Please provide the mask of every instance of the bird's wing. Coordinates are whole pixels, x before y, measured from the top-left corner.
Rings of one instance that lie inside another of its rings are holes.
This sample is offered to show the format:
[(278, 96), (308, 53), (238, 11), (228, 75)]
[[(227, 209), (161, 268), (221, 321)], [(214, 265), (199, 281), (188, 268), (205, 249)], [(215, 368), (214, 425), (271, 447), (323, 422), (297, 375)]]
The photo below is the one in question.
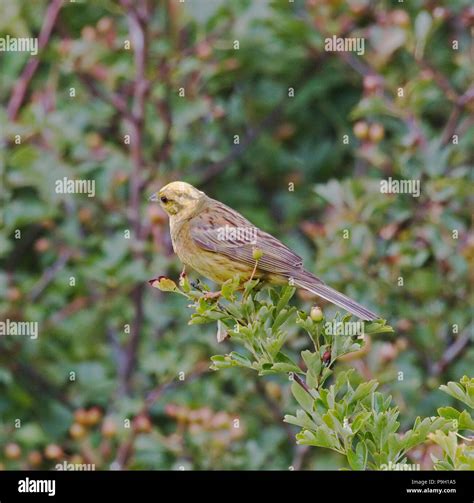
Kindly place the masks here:
[(211, 205), (190, 220), (190, 233), (193, 240), (198, 246), (208, 251), (222, 254), (253, 267), (255, 263), (253, 253), (256, 248), (264, 253), (258, 262), (258, 270), (274, 273), (291, 274), (291, 272), (302, 268), (302, 258), (296, 254), (273, 236), (260, 230), (238, 213), (220, 202), (212, 200)]

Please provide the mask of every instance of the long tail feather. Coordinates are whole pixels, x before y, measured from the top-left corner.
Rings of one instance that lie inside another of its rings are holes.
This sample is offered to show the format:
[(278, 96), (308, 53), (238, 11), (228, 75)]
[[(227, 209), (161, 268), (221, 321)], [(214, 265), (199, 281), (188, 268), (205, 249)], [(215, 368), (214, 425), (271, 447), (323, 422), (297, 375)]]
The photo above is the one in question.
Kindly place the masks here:
[(294, 278), (294, 284), (331, 302), (344, 309), (363, 320), (369, 321), (379, 319), (380, 317), (350, 298), (334, 289), (321, 282), (318, 278), (309, 273), (306, 273), (304, 278)]

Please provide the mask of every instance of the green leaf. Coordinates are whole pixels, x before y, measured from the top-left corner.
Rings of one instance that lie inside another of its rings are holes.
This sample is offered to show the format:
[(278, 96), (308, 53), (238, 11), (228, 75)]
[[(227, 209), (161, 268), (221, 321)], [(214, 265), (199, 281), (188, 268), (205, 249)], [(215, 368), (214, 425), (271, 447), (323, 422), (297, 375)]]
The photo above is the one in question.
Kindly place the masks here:
[(461, 430), (469, 430), (474, 431), (474, 421), (468, 411), (464, 411), (459, 415), (458, 422), (460, 431)]
[(301, 373), (301, 370), (287, 355), (280, 351), (275, 358), (275, 362), (273, 368), (282, 372), (288, 372)]
[(290, 424), (293, 424), (300, 427), (305, 429), (312, 430), (316, 429), (319, 426), (310, 418), (308, 413), (300, 409), (296, 410), (296, 416), (286, 415), (285, 414), (284, 421)]
[(306, 350), (301, 352), (301, 355), (309, 371), (311, 371), (314, 375), (318, 376), (320, 374), (322, 363), (319, 354)]
[(211, 357), (211, 360), (213, 363), (210, 368), (213, 370), (218, 370), (232, 367), (233, 363), (227, 359), (222, 355), (216, 355)]
[(310, 413), (313, 411), (314, 399), (309, 393), (300, 386), (297, 382), (293, 381), (291, 385), (291, 391), (294, 397), (302, 408), (306, 411)]
[(253, 368), (252, 365), (251, 361), (246, 357), (234, 351), (229, 355), (233, 361), (234, 361), (240, 366), (249, 368)]
[(450, 459), (453, 464), (455, 464), (457, 449), (457, 438), (455, 432), (448, 432), (447, 434), (439, 430), (429, 435), (429, 438), (437, 444), (441, 446), (443, 450)]
[(196, 314), (192, 314), (191, 317), (191, 318), (188, 323), (189, 325), (202, 324), (207, 324), (212, 322), (214, 320), (210, 320), (209, 318), (201, 316)]
[(221, 287), (221, 294), (225, 299), (229, 301), (233, 301), (235, 298), (234, 294), (239, 284), (239, 280), (238, 276), (228, 280), (223, 283)]
[(178, 292), (178, 289), (176, 283), (172, 280), (168, 278), (164, 277), (159, 277), (161, 278), (155, 279), (150, 281), (151, 286), (160, 290), (164, 292)]
[(314, 432), (312, 431), (304, 430), (297, 434), (296, 436), (298, 444), (307, 445), (312, 445), (314, 446), (332, 449), (339, 451), (341, 447), (339, 442), (337, 438), (329, 429), (326, 425), (322, 425), (317, 428)]
[(440, 389), (446, 393), (459, 400), (470, 407), (470, 408), (474, 408), (474, 399), (470, 397), (464, 386), (458, 383), (452, 381), (447, 383), (447, 385), (440, 385)]
[(453, 419), (458, 420), (460, 413), (460, 412), (452, 407), (442, 407), (437, 409), (438, 414), (442, 417), (448, 419)]
[(348, 461), (350, 465), (353, 470), (365, 470), (367, 464), (368, 452), (367, 446), (364, 441), (359, 441), (355, 450), (348, 450), (346, 454)]
[(357, 402), (362, 400), (369, 395), (371, 395), (378, 388), (379, 384), (376, 380), (372, 380), (365, 383), (361, 383), (355, 390), (348, 400), (348, 403), (352, 403)]
[(290, 309), (283, 309), (277, 316), (274, 322), (272, 327), (272, 331), (275, 332), (279, 329), (279, 327), (285, 323), (290, 317), (293, 314), (294, 310)]
[(283, 290), (281, 294), (281, 296), (276, 307), (276, 312), (278, 313), (284, 308), (287, 306), (290, 300), (293, 296), (296, 290), (295, 288), (290, 286), (286, 286)]
[(432, 18), (430, 14), (425, 11), (421, 11), (417, 16), (415, 20), (415, 34), (417, 42), (416, 51), (417, 57), (422, 57), (427, 38), (432, 26)]

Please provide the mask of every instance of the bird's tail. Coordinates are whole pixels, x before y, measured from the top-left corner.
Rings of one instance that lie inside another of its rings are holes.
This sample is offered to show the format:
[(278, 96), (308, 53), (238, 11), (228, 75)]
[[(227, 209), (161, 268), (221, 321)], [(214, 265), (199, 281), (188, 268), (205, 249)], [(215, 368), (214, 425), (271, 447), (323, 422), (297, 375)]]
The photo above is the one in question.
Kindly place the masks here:
[(328, 286), (311, 273), (304, 271), (301, 276), (293, 278), (296, 286), (300, 287), (329, 301), (344, 309), (363, 320), (369, 321), (381, 318), (375, 314), (347, 296)]

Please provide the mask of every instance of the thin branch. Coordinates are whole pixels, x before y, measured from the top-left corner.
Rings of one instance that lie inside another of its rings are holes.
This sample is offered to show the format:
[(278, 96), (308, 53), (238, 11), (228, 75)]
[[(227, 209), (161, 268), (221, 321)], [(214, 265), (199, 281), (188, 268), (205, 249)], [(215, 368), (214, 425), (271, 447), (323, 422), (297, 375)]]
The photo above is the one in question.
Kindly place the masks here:
[(469, 102), (474, 99), (474, 86), (468, 89), (463, 95), (456, 98), (455, 104), (444, 130), (442, 136), (442, 144), (444, 145), (448, 144), (452, 137), (455, 133), (458, 128), (458, 122), (462, 112)]
[[(146, 24), (148, 5), (145, 1), (140, 2), (137, 8), (133, 2), (127, 0), (122, 0), (121, 5), (125, 8), (133, 47), (135, 67), (132, 113), (134, 121), (129, 121), (131, 132), (131, 155), (133, 166), (132, 174), (130, 178), (129, 215), (130, 222), (136, 239), (141, 240), (140, 204), (142, 181), (142, 172), (145, 165), (142, 153), (143, 133), (145, 114), (145, 103), (149, 88), (149, 83), (146, 78), (147, 40)], [(144, 316), (143, 309), (143, 302), (144, 284), (138, 284), (132, 291), (132, 301), (134, 306), (135, 314), (132, 324), (130, 341), (126, 350), (126, 356), (121, 387), (123, 392), (128, 392), (130, 388), (130, 382), (136, 362), (140, 336)], [(134, 250), (134, 260), (142, 260), (144, 254), (140, 251)]]
[(62, 390), (52, 383), (33, 367), (30, 363), (26, 364), (19, 362), (16, 358), (12, 358), (12, 369), (17, 375), (17, 377), (22, 377), (26, 379), (32, 388), (32, 393), (39, 393), (43, 396), (48, 396), (62, 403), (66, 407), (71, 410), (74, 408), (70, 403), (67, 397)]
[(462, 355), (472, 341), (471, 335), (467, 332), (466, 332), (457, 337), (456, 339), (445, 351), (441, 358), (438, 362), (433, 363), (430, 370), (430, 374), (433, 376), (438, 376), (442, 374), (450, 365)]
[(419, 57), (414, 59), (420, 65), (422, 69), (428, 71), (433, 77), (433, 79), (443, 92), (446, 97), (453, 102), (458, 102), (459, 96), (457, 92), (451, 84), (447, 77), (440, 72), (427, 61), (424, 59)]
[(37, 284), (33, 286), (29, 294), (29, 301), (34, 302), (41, 294), (51, 281), (53, 281), (58, 272), (63, 269), (73, 254), (71, 250), (67, 250), (61, 252), (58, 258), (54, 264), (45, 270), (43, 274)]
[(83, 73), (79, 73), (78, 76), (81, 81), (87, 88), (92, 95), (111, 105), (113, 107), (125, 117), (128, 121), (134, 122), (134, 118), (128, 109), (126, 101), (123, 97), (118, 94), (111, 92), (105, 92), (93, 79), (90, 75)]
[(311, 393), (309, 388), (303, 378), (302, 378), (297, 374), (293, 372), (293, 373), (290, 374), (293, 376), (293, 380), (299, 384), (310, 396), (314, 396)]
[[(261, 381), (257, 379), (255, 382), (257, 390), (261, 396), (268, 406), (270, 411), (277, 422), (281, 422), (281, 421), (284, 416), (284, 412), (279, 405), (276, 400), (272, 399), (268, 394), (265, 387)], [(289, 441), (292, 442), (294, 441), (294, 435), (288, 423), (282, 423)]]
[(311, 449), (311, 446), (307, 445), (297, 445), (299, 444), (295, 445), (295, 453), (294, 458), (292, 464), (293, 469), (296, 471), (303, 469), (306, 458)]
[[(177, 387), (186, 382), (187, 383), (198, 378), (209, 371), (209, 368), (207, 362), (199, 362), (194, 369), (184, 381), (174, 380), (164, 384), (159, 385), (146, 396), (140, 415), (148, 415), (151, 407), (160, 397), (168, 391)], [(119, 447), (114, 465), (119, 469), (123, 469), (133, 454), (134, 448), (134, 444), (137, 434), (133, 429), (129, 438)]]
[(230, 153), (221, 160), (211, 165), (205, 170), (203, 175), (200, 180), (200, 184), (204, 185), (221, 172), (232, 162), (243, 155), (247, 148), (262, 132), (275, 123), (283, 108), (283, 102), (280, 102), (261, 122), (259, 125), (254, 128), (249, 129), (244, 139), (238, 145), (234, 146)]
[[(29, 85), (39, 66), (40, 60), (38, 55), (29, 59), (22, 72), (12, 92), (7, 108), (7, 114), (9, 119), (13, 121), (16, 119), (25, 97)], [(47, 45), (58, 17), (59, 12), (63, 4), (63, 0), (52, 0), (47, 9), (44, 17), (44, 21), (38, 39), (39, 52)]]

